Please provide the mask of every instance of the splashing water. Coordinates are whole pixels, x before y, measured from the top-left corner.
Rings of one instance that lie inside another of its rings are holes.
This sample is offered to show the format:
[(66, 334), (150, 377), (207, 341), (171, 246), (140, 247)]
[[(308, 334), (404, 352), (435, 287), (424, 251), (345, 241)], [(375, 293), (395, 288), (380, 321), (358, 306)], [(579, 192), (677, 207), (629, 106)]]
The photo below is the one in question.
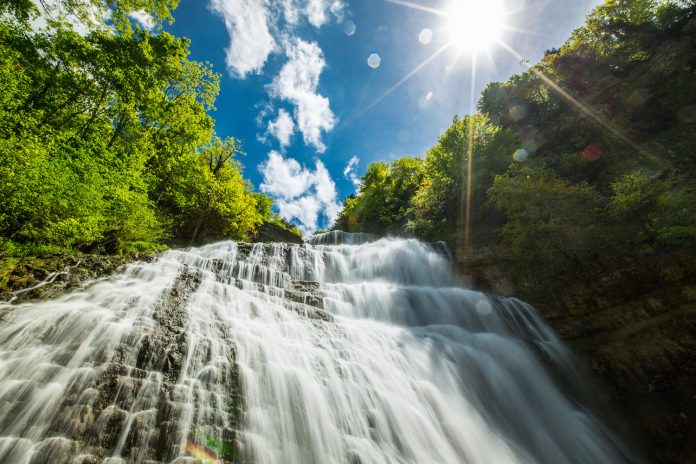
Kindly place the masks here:
[(605, 463), (637, 460), (586, 408), (588, 392), (573, 358), (529, 306), (515, 299), (495, 298), (457, 287), (458, 281), (442, 248), (414, 241), (336, 234), (314, 238), (315, 245), (251, 245), (228, 242), (163, 254), (156, 262), (131, 264), (121, 273), (55, 300), (0, 306), (0, 463), (166, 463), (234, 462), (318, 464), (427, 463)]

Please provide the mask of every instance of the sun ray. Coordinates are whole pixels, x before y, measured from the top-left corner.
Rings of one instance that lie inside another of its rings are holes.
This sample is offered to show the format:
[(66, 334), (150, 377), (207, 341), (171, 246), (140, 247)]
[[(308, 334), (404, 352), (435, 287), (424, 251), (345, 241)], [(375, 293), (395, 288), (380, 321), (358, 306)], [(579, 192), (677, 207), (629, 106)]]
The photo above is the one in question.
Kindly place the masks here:
[(476, 109), (476, 105), (475, 101), (476, 91), (475, 93), (476, 88), (477, 66), (477, 57), (475, 54), (472, 58), (471, 74), (470, 93), (470, 114), (474, 114)]
[(426, 12), (440, 16), (446, 15), (446, 11), (442, 10), (428, 7), (414, 3), (402, 0), (386, 0), (387, 2), (395, 4), (417, 10)]
[(578, 111), (590, 118), (594, 123), (634, 149), (638, 155), (658, 165), (666, 166), (666, 163), (629, 138), (622, 130), (598, 114), (559, 85), (552, 80), (541, 71), (530, 65), (528, 60), (521, 55), (508, 44), (499, 38), (498, 43), (518, 60), (527, 69), (538, 77), (551, 89)]
[(529, 65), (528, 60), (518, 53), (509, 45), (504, 41), (498, 38), (498, 43), (515, 57), (522, 65), (533, 73), (538, 77), (547, 85), (571, 105), (624, 142), (639, 150), (641, 149), (617, 128), (600, 116), (595, 113), (591, 109), (574, 97), (564, 89), (554, 82), (541, 71)]
[(451, 46), (451, 43), (447, 43), (439, 49), (433, 54), (417, 66), (391, 87), (373, 101), (356, 115), (347, 121), (346, 124), (349, 124), (373, 108), (383, 100), (420, 71), (440, 55), (448, 48)]

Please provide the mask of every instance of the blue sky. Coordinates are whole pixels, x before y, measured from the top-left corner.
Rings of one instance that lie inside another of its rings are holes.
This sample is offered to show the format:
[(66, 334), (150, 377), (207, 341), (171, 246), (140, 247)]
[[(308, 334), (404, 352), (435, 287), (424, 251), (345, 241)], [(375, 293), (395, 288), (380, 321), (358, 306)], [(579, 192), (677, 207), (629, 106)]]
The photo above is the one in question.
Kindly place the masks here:
[[(233, 136), (243, 143), (245, 174), (259, 190), (273, 195), (279, 212), (308, 231), (328, 226), (339, 210), (342, 200), (356, 189), (354, 181), (372, 161), (424, 154), (455, 116), (471, 112), (472, 54), (457, 52), (457, 47), (449, 46), (399, 86), (393, 87), (452, 40), (445, 17), (383, 0), (182, 0), (168, 31), (191, 39), (191, 59), (212, 63), (216, 71), (222, 74), (221, 89), (213, 116), (219, 136)], [(601, 0), (503, 0), (506, 26), (501, 39), (533, 63), (540, 59), (545, 50), (559, 46)], [(489, 81), (502, 81), (523, 70), (518, 59), (498, 44), (476, 56), (475, 98)], [(411, 0), (415, 5), (444, 10), (452, 0)], [(380, 56), (379, 67), (371, 67), (367, 60), (373, 52)], [(481, 3), (493, 0), (468, 0)]]

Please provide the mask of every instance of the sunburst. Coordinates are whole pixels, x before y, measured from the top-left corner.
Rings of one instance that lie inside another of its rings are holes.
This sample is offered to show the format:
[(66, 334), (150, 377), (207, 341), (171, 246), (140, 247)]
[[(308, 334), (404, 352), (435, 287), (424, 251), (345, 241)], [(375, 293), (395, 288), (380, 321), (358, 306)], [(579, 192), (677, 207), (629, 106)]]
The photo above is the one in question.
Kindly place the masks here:
[[(492, 48), (503, 43), (504, 36), (507, 32), (515, 30), (509, 24), (509, 20), (517, 11), (510, 7), (510, 3), (505, 0), (446, 0), (442, 8), (434, 8), (406, 0), (386, 0), (387, 2), (434, 15), (439, 17), (441, 21), (441, 27), (437, 28), (437, 32), (446, 32), (448, 36), (447, 40), (443, 46), (417, 66), (383, 94), (372, 102), (365, 110), (366, 111), (374, 106), (419, 72), (436, 58), (448, 50), (453, 50), (455, 60), (462, 55), (470, 55), (472, 63), (471, 81), (472, 93), (475, 86), (477, 56), (486, 53), (490, 58)], [(475, 107), (472, 102), (472, 112)]]

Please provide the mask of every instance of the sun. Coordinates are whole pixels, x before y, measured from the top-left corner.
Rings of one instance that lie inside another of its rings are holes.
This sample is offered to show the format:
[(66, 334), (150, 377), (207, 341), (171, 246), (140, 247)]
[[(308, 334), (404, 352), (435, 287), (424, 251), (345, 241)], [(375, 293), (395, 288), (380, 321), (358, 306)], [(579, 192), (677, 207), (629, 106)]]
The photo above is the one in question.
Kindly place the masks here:
[(450, 0), (448, 7), (445, 11), (446, 25), (451, 44), (460, 52), (475, 54), (481, 52), (486, 51), (500, 39), (505, 27), (506, 12), (503, 0)]

